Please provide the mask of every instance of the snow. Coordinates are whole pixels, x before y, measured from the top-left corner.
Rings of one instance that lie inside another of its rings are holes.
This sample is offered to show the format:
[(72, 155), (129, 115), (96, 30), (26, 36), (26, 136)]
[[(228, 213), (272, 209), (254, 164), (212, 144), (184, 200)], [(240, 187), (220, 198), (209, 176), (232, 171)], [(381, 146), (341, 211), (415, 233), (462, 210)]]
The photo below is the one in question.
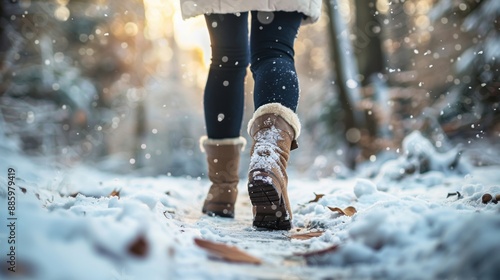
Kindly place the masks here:
[(377, 193), (376, 185), (372, 182), (368, 180), (364, 179), (358, 179), (354, 187), (354, 193), (357, 198), (361, 198), (363, 196), (369, 195), (373, 195), (376, 191)]
[[(268, 129), (261, 131), (257, 132), (256, 137), (256, 143), (254, 147), (254, 151), (252, 155), (251, 154), (250, 165), (255, 170), (259, 170), (263, 169), (270, 168), (275, 172), (278, 172), (279, 177), (283, 175), (279, 166), (280, 160), (280, 154), (281, 150), (278, 145), (278, 141), (283, 140), (281, 136), (280, 131), (273, 125)], [(269, 119), (267, 119), (263, 122), (267, 125), (272, 121)], [(260, 171), (255, 171), (254, 175), (260, 174)], [(271, 179), (270, 177), (267, 178)]]
[[(7, 225), (8, 167), (15, 169), (15, 176), (16, 190), (16, 225), (15, 238), (16, 274), (24, 279), (318, 279), (322, 278), (347, 279), (497, 279), (500, 271), (500, 204), (482, 202), (483, 194), (500, 195), (500, 174), (497, 166), (472, 167), (466, 164), (467, 157), (460, 158), (464, 168), (449, 169), (449, 154), (438, 152), (426, 139), (415, 133), (406, 138), (405, 151), (400, 158), (387, 162), (373, 178), (359, 175), (348, 176), (344, 179), (328, 178), (313, 180), (292, 172), (289, 177), (289, 193), (293, 211), (294, 231), (325, 231), (321, 236), (306, 240), (290, 239), (291, 231), (257, 231), (251, 227), (252, 213), (244, 178), (240, 181), (235, 220), (202, 215), (201, 207), (210, 184), (206, 178), (148, 177), (107, 173), (86, 165), (76, 165), (69, 169), (48, 163), (48, 159), (27, 157), (1, 146), (2, 155), (0, 181), (0, 220), (4, 229)], [(194, 244), (195, 237), (235, 246), (262, 260), (262, 266), (222, 262)], [(8, 231), (2, 230), (0, 234), (2, 245), (0, 259), (4, 264), (0, 273), (4, 280), (14, 275), (6, 269)], [(426, 172), (400, 173), (401, 167), (421, 163), (413, 159), (426, 155), (430, 163)], [(354, 206), (358, 212), (351, 217), (330, 211), (327, 207), (343, 207)], [(325, 253), (308, 254), (332, 247), (337, 246)], [(325, 195), (313, 203), (314, 194)], [(119, 192), (119, 196), (109, 196), (112, 191)], [(398, 174), (398, 176), (383, 176), (379, 174)], [(141, 239), (146, 245), (141, 247)]]

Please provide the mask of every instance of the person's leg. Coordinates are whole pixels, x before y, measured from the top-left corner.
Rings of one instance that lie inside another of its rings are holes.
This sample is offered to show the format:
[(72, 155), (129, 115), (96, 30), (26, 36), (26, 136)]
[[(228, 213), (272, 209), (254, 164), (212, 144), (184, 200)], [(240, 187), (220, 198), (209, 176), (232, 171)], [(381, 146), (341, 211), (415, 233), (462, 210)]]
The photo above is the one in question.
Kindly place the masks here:
[(255, 82), (254, 95), (254, 105), (256, 110), (262, 105), (270, 103), (278, 103), (296, 112), (299, 96), (299, 87), (294, 62), (294, 42), (304, 14), (293, 12), (275, 12), (271, 13), (257, 12), (252, 12), (250, 45), (251, 57), (251, 68)]
[(248, 31), (248, 13), (240, 13), (239, 15), (229, 14), (213, 14), (205, 16), (210, 37), (212, 54), (210, 67), (207, 81), (204, 93), (204, 108), (207, 136), (212, 139), (234, 138), (240, 136), (241, 127), (244, 103), (244, 81), (249, 60)]
[(212, 183), (202, 208), (203, 213), (225, 217), (234, 217), (234, 207), (238, 192), (237, 187), (239, 180), (238, 174), (240, 154), (245, 144), (245, 139), (240, 136), (244, 102), (244, 81), (248, 64), (248, 13), (242, 13), (238, 16), (231, 14), (214, 14), (205, 16), (210, 36), (212, 53), (212, 59), (204, 95), (204, 108), (207, 136), (200, 139), (200, 147), (206, 152), (208, 167), (208, 177)]
[(276, 12), (267, 14), (254, 12), (252, 16), (251, 45), (251, 67), (255, 81), (254, 98), (255, 111), (252, 118), (249, 122), (248, 131), (253, 141), (251, 149), (251, 156), (248, 177), (248, 191), (254, 210), (253, 226), (260, 228), (287, 230), (291, 228), (292, 212), (288, 198), (287, 191), (288, 177), (286, 171), (290, 151), (296, 147), (296, 140), (300, 133), (300, 123), (295, 111), (297, 107), (299, 95), (299, 86), (294, 64), (294, 55), (293, 44), (303, 16), (299, 13)]

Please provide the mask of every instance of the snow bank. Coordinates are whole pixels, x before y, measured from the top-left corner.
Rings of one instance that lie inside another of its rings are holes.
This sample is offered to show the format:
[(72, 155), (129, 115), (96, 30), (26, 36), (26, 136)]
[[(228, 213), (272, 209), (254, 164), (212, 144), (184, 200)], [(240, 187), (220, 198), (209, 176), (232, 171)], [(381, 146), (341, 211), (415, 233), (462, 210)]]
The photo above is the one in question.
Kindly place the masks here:
[[(414, 132), (405, 139), (403, 157), (385, 163), (374, 180), (360, 178), (339, 182), (331, 182), (332, 186), (313, 189), (317, 193), (323, 192), (324, 196), (316, 202), (301, 205), (294, 221), (300, 226), (327, 229), (322, 237), (310, 241), (310, 247), (318, 251), (307, 255), (307, 264), (332, 269), (332, 277), (363, 279), (381, 278), (386, 279), (497, 279), (500, 272), (500, 255), (496, 254), (500, 247), (500, 205), (493, 199), (485, 204), (482, 199), (484, 194), (491, 194), (493, 198), (500, 193), (498, 167), (471, 168), (464, 159), (459, 161), (460, 149), (456, 148), (446, 153), (439, 153), (432, 144), (419, 133)], [(327, 210), (327, 206), (340, 208), (353, 206), (359, 211), (351, 218)]]
[[(183, 214), (182, 203), (190, 199), (190, 191), (184, 184), (195, 187), (200, 183), (195, 180), (179, 180), (165, 177), (153, 179), (131, 178), (123, 177), (116, 179), (88, 168), (79, 168), (69, 171), (58, 171), (47, 168), (38, 168), (36, 173), (31, 163), (25, 159), (18, 158), (15, 162), (8, 163), (16, 172), (15, 182), (25, 190), (16, 189), (16, 267), (15, 275), (31, 279), (131, 279), (170, 279), (189, 274), (189, 264), (206, 258), (194, 245), (192, 239), (198, 235), (198, 229), (184, 228), (177, 217)], [(56, 177), (63, 172), (64, 184), (55, 189), (47, 178), (40, 185), (35, 180), (46, 175)], [(0, 205), (7, 205), (7, 178), (0, 175)], [(0, 221), (7, 221), (6, 207), (2, 207)], [(8, 232), (1, 230), (1, 241), (5, 242)], [(109, 196), (112, 190), (120, 190), (120, 196)], [(8, 258), (2, 249), (1, 259), (4, 264)], [(9, 271), (3, 269), (0, 274), (4, 276), (12, 276)], [(34, 172), (38, 176), (23, 176), (27, 171)], [(2, 165), (3, 171), (8, 169)]]

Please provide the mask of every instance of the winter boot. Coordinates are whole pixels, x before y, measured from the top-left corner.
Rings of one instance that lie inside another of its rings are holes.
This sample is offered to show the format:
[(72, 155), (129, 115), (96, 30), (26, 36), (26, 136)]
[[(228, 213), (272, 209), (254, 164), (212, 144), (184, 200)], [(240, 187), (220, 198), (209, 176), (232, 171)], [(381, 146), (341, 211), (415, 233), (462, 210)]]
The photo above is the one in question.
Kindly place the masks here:
[(202, 212), (212, 216), (230, 217), (234, 218), (234, 206), (237, 196), (237, 185), (239, 181), (238, 171), (239, 167), (240, 153), (244, 148), (246, 141), (243, 137), (226, 139), (210, 139), (203, 136), (200, 140), (200, 147), (202, 151), (206, 152), (208, 167), (208, 176), (212, 184), (203, 205)]
[(296, 140), (300, 133), (300, 123), (298, 117), (292, 110), (277, 103), (271, 103), (259, 107), (254, 114), (248, 125), (248, 132), (253, 140), (248, 178), (248, 191), (253, 207), (254, 218), (253, 226), (257, 228), (262, 228), (276, 230), (287, 230), (291, 229), (292, 212), (288, 198), (287, 187), (288, 180), (286, 169), (290, 151), (298, 147)]

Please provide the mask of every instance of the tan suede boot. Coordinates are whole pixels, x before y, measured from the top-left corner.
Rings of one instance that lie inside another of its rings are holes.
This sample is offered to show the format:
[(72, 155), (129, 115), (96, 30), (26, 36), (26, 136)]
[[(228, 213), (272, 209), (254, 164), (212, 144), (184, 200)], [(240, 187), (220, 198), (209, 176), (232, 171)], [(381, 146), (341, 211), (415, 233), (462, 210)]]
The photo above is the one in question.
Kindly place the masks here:
[(240, 153), (244, 148), (246, 141), (243, 137), (226, 139), (210, 139), (203, 136), (200, 140), (200, 148), (206, 152), (208, 167), (208, 176), (212, 184), (203, 205), (202, 212), (212, 216), (230, 217), (234, 217), (234, 205), (238, 194), (237, 186), (239, 179), (238, 173), (240, 157)]
[(288, 178), (286, 169), (290, 151), (298, 147), (296, 140), (300, 132), (300, 123), (296, 114), (291, 110), (277, 103), (272, 103), (261, 106), (254, 114), (248, 125), (248, 131), (253, 140), (253, 144), (250, 153), (251, 154), (248, 183), (248, 190), (251, 201), (253, 205), (254, 217), (253, 226), (259, 228), (283, 230), (287, 230), (291, 228), (292, 213), (287, 191)]

